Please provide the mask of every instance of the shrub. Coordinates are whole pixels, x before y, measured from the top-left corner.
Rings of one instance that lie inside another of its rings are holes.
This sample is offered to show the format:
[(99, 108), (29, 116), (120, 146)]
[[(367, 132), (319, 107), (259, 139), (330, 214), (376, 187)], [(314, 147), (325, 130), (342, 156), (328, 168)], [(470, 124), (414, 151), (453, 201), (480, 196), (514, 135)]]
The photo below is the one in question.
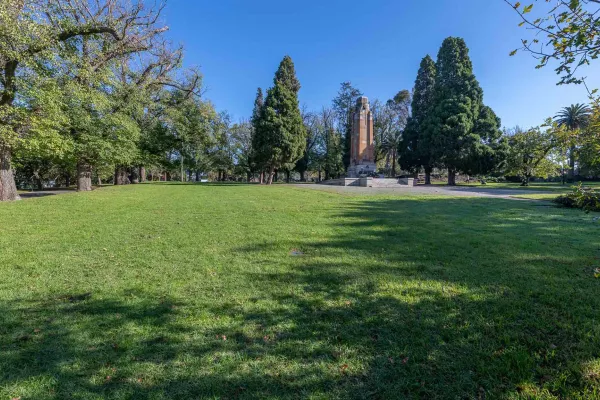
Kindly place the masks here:
[(594, 211), (600, 211), (600, 192), (596, 191), (591, 188), (583, 187), (580, 182), (579, 186), (573, 188), (573, 192), (563, 196), (557, 197), (553, 202), (564, 207), (575, 208), (581, 209), (587, 212)]

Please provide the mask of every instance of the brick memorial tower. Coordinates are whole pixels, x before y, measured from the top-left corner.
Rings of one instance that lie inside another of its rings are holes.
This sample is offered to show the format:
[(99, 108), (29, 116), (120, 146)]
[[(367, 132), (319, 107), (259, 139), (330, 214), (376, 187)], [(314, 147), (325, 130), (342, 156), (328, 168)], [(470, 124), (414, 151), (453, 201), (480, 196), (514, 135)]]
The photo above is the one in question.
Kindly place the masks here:
[(373, 119), (369, 104), (368, 98), (363, 96), (358, 99), (355, 108), (352, 118), (351, 153), (350, 164), (348, 171), (348, 177), (355, 178), (375, 172), (376, 168), (374, 157), (373, 128)]

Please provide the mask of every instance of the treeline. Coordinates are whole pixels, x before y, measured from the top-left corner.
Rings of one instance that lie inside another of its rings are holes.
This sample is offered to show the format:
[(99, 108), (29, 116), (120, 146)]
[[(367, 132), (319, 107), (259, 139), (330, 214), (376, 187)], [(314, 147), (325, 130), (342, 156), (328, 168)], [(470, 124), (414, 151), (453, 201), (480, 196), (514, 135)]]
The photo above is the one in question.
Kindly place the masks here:
[(120, 184), (144, 181), (147, 177), (167, 179), (194, 173), (198, 176), (209, 170), (225, 175), (230, 168), (232, 136), (244, 147), (244, 129), (230, 124), (228, 115), (217, 113), (211, 103), (202, 98), (202, 77), (196, 69), (182, 69), (184, 50), (170, 44), (165, 35), (168, 28), (160, 22), (163, 6), (149, 6), (146, 2), (117, 0), (82, 1), (52, 0), (43, 1), (3, 0), (0, 7), (0, 200), (18, 199), (17, 186), (76, 185), (79, 191), (92, 190), (92, 181)]
[[(92, 184), (114, 183), (118, 185), (153, 180), (228, 180), (271, 183), (283, 174), (286, 180), (317, 181), (343, 177), (350, 163), (350, 144), (354, 107), (362, 91), (348, 82), (343, 82), (331, 105), (314, 112), (300, 106), (299, 97), (300, 86), (292, 59), (286, 55), (277, 69), (270, 89), (258, 89), (251, 118), (233, 123), (226, 112), (219, 113), (203, 95), (202, 77), (196, 69), (182, 69), (184, 49), (172, 46), (165, 37), (167, 27), (160, 23), (162, 8), (123, 0), (99, 0), (94, 2), (5, 0), (0, 3), (0, 200), (18, 199), (17, 189), (76, 185), (79, 191), (92, 190)], [(463, 39), (450, 37), (443, 42), (436, 60), (428, 56), (422, 60), (413, 90), (401, 90), (389, 101), (371, 100), (378, 171), (388, 176), (423, 173), (428, 184), (432, 172), (445, 170), (449, 184), (456, 184), (456, 175), (498, 176), (513, 175), (527, 183), (534, 176), (563, 176), (567, 179), (576, 179), (576, 171), (590, 173), (599, 164), (598, 108), (575, 104), (541, 127), (500, 131), (500, 120), (483, 101), (483, 92), (474, 75), (467, 47)]]

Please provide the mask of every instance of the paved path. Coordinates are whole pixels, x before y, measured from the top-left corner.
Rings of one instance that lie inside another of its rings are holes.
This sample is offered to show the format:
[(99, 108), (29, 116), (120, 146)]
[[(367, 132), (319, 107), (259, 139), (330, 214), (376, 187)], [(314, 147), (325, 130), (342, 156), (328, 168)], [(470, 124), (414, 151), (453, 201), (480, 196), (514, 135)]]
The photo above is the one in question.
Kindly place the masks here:
[(351, 186), (333, 186), (313, 184), (309, 184), (301, 185), (299, 184), (294, 186), (301, 188), (351, 194), (396, 194), (400, 195), (405, 194), (420, 194), (450, 196), (482, 197), (503, 198), (517, 200), (525, 200), (513, 196), (539, 194), (551, 194), (551, 192), (540, 190), (499, 189), (480, 187), (470, 187), (460, 186), (454, 187), (433, 185), (429, 186), (420, 185), (415, 187), (381, 188), (370, 188)]

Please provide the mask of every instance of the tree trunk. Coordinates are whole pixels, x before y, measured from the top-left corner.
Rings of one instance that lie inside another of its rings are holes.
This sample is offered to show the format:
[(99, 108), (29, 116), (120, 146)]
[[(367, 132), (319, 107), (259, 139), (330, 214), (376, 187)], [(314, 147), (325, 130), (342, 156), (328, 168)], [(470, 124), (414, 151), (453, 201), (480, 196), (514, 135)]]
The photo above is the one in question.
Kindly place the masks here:
[(0, 201), (9, 201), (20, 200), (17, 190), (13, 172), (11, 165), (11, 155), (9, 150), (4, 150), (0, 149)]
[(195, 180), (196, 182), (200, 182), (201, 180), (201, 174), (200, 170), (196, 170), (195, 175)]
[(77, 192), (88, 191), (92, 191), (92, 170), (91, 165), (80, 161), (77, 165)]
[(432, 168), (430, 167), (425, 167), (425, 184), (427, 185), (431, 185), (431, 176)]
[(71, 177), (70, 173), (67, 172), (64, 177), (65, 179), (65, 187), (68, 188), (70, 187), (71, 183)]
[(100, 175), (97, 175), (97, 178), (98, 186), (102, 186), (102, 179)]
[(250, 183), (252, 179), (252, 174), (249, 172), (247, 172), (247, 183)]
[(300, 174), (300, 181), (302, 182), (306, 182), (305, 171), (301, 171)]
[(289, 170), (286, 170), (286, 183), (288, 183), (289, 184), (291, 180), (291, 174)]
[(275, 168), (273, 167), (270, 168), (267, 184), (267, 185), (271, 185), (273, 183), (274, 177), (276, 180), (276, 177)]
[(574, 180), (575, 176), (575, 150), (576, 150), (575, 146), (571, 146), (569, 153), (569, 179)]
[(43, 190), (43, 183), (38, 171), (35, 171), (33, 177), (34, 175), (34, 180), (36, 187), (37, 190), (39, 191)]
[(129, 177), (127, 176), (127, 172), (125, 168), (121, 167), (116, 167), (115, 170), (114, 181), (114, 185), (126, 185), (130, 183)]
[(129, 177), (130, 183), (134, 184), (138, 184), (139, 182), (139, 174), (138, 176), (139, 169), (133, 168), (128, 169), (130, 170)]
[(319, 170), (318, 179), (320, 183), (322, 179), (322, 173), (320, 168)]
[(393, 151), (392, 154), (392, 178), (396, 178), (396, 151)]
[(270, 184), (272, 184), (274, 182), (278, 182), (278, 170), (275, 170), (272, 174), (271, 172), (272, 177), (271, 175), (271, 180)]
[(183, 156), (181, 156), (180, 171), (181, 176), (180, 179), (181, 182), (184, 182), (185, 178), (184, 169), (184, 161)]
[(451, 186), (455, 186), (456, 184), (456, 171), (453, 169), (449, 168), (448, 171), (448, 185)]
[(259, 182), (261, 185), (264, 184), (264, 171), (261, 171), (260, 174), (259, 178)]
[(139, 181), (142, 182), (142, 183), (147, 181), (147, 177), (146, 170), (144, 166), (140, 166), (139, 169)]

